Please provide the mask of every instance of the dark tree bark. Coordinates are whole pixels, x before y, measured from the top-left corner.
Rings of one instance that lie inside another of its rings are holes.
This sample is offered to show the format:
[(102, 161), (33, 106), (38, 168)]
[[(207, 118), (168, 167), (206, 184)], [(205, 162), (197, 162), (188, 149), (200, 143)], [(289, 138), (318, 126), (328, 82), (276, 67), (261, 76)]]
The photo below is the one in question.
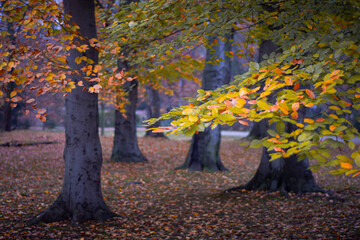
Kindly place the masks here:
[[(254, 177), (245, 185), (229, 189), (228, 191), (240, 189), (253, 190), (266, 190), (271, 192), (278, 191), (285, 195), (289, 192), (294, 192), (298, 194), (309, 192), (324, 192), (317, 184), (309, 167), (308, 159), (305, 159), (299, 162), (297, 155), (293, 155), (288, 158), (282, 158), (272, 161), (270, 155), (272, 152), (265, 148), (263, 148), (260, 164)], [(266, 119), (255, 123), (253, 129), (256, 129), (250, 133), (248, 137), (250, 137), (261, 139), (268, 136), (267, 131), (270, 127), (267, 120)], [(278, 50), (278, 46), (274, 44), (270, 41), (266, 40), (260, 45), (259, 58), (259, 62), (262, 62), (264, 54), (269, 54)], [(295, 130), (296, 126), (292, 124), (286, 123), (286, 132), (290, 133)], [(303, 119), (305, 114), (303, 110), (299, 110), (299, 122)]]
[[(9, 100), (4, 102), (3, 110), (2, 125), (2, 130), (7, 131), (11, 131), (15, 129), (17, 125), (17, 115), (19, 107), (13, 107), (11, 106), (10, 97), (11, 92), (16, 88), (16, 83), (14, 82), (9, 82), (6, 87), (6, 98)], [(9, 22), (7, 22), (7, 30), (9, 34), (8, 39), (9, 39), (9, 43), (15, 46), (16, 46), (15, 30), (14, 27), (13, 23)], [(10, 53), (9, 57), (8, 62), (10, 62), (12, 58), (12, 56)], [(11, 74), (14, 70), (14, 68), (13, 68), (7, 73)]]
[[(254, 123), (247, 137), (249, 139), (261, 139), (265, 137), (266, 135), (267, 128), (266, 127), (266, 120), (262, 120), (258, 122), (254, 122)], [(279, 48), (278, 46), (273, 43), (274, 42), (267, 40), (263, 40), (259, 47), (259, 52), (258, 61), (259, 63), (263, 61), (264, 60), (263, 56), (266, 54), (269, 55), (273, 52), (277, 52)], [(263, 88), (263, 83), (262, 86)]]
[[(269, 151), (265, 148), (263, 148), (260, 164), (254, 177), (245, 185), (229, 189), (228, 191), (240, 189), (253, 190), (261, 190), (273, 192), (278, 191), (285, 195), (289, 192), (294, 192), (298, 194), (309, 192), (324, 192), (324, 190), (318, 186), (309, 167), (308, 159), (305, 159), (299, 162), (297, 155), (293, 155), (288, 158), (282, 158), (272, 161), (270, 155), (274, 151)], [(295, 125), (291, 124), (286, 124), (287, 128), (286, 131), (289, 133), (295, 130)], [(270, 127), (266, 124), (268, 129)]]
[(262, 120), (258, 122), (254, 122), (254, 123), (247, 137), (246, 138), (250, 140), (255, 139), (261, 139), (265, 137), (266, 135), (266, 130), (267, 132), (266, 125), (266, 120)]
[[(149, 119), (152, 118), (156, 118), (160, 117), (161, 101), (159, 91), (153, 88), (149, 87), (149, 102), (147, 105), (147, 116)], [(158, 132), (146, 131), (145, 137), (157, 137), (166, 138), (165, 134), (162, 132)], [(160, 127), (160, 121), (159, 121), (154, 124), (147, 127), (147, 129), (151, 128), (155, 128)]]
[[(126, 82), (123, 87), (128, 94), (127, 98), (128, 102), (125, 108), (125, 116), (119, 111), (115, 109), (115, 129), (113, 145), (112, 154), (110, 160), (116, 162), (146, 162), (148, 161), (144, 155), (143, 155), (138, 146), (136, 131), (136, 112), (138, 96), (138, 80), (133, 80), (130, 82)], [(123, 61), (119, 58), (117, 64), (119, 70), (123, 69), (125, 71), (129, 70), (129, 66), (127, 60)], [(120, 7), (130, 4), (132, 2), (139, 2), (136, 0), (127, 0), (120, 3)]]
[[(184, 164), (176, 169), (188, 169), (191, 171), (222, 171), (227, 170), (222, 163), (220, 157), (221, 128), (218, 126), (213, 130), (209, 127), (203, 132), (193, 135), (191, 145)], [(232, 39), (232, 36), (227, 36), (227, 41), (225, 42), (216, 37), (209, 37), (209, 43), (212, 43), (216, 38), (219, 44), (213, 46), (213, 50), (208, 49), (206, 53), (206, 62), (213, 60), (215, 58), (224, 60), (217, 65), (206, 63), (203, 74), (202, 83), (202, 88), (205, 90), (213, 90), (221, 86), (230, 82), (231, 72), (231, 59), (225, 55), (225, 51), (231, 51), (231, 44), (229, 40)]]
[(111, 158), (111, 161), (118, 162), (147, 162), (148, 160), (143, 155), (140, 150), (138, 146), (136, 131), (136, 110), (138, 94), (138, 84), (137, 80), (133, 80), (130, 82), (126, 82), (123, 87), (128, 92), (128, 96), (127, 96), (129, 104), (126, 105), (125, 110), (125, 116), (119, 111), (115, 109), (115, 129), (114, 140)]
[[(34, 224), (41, 222), (50, 222), (59, 221), (71, 218), (73, 223), (78, 223), (90, 220), (94, 220), (103, 221), (116, 215), (109, 210), (104, 201), (101, 190), (101, 180), (100, 176), (102, 161), (102, 153), (98, 133), (98, 94), (88, 92), (77, 86), (66, 98), (65, 103), (66, 109), (65, 130), (66, 140), (64, 152), (65, 168), (64, 182), (61, 193), (52, 205), (32, 219), (29, 223)], [(81, 35), (88, 39), (96, 37), (96, 30), (94, 10), (94, 1), (84, 0), (64, 0), (64, 6), (65, 12), (71, 14), (73, 22), (79, 25)], [(79, 70), (85, 64), (76, 64), (74, 60), (77, 56), (82, 56), (77, 50), (72, 50), (68, 59), (69, 65), (73, 70)], [(98, 61), (98, 53), (93, 47), (85, 52), (85, 56), (93, 60), (96, 64)], [(90, 83), (83, 79), (83, 77), (78, 75), (70, 75), (71, 79), (76, 82), (83, 80), (88, 87)], [(88, 41), (81, 41), (82, 45)]]

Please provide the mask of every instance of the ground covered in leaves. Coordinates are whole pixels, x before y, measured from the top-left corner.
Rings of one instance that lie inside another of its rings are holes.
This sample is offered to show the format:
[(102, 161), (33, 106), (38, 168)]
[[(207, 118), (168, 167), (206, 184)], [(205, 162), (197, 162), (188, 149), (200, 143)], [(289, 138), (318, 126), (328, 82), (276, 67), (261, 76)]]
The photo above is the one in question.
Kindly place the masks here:
[(355, 178), (316, 173), (316, 178), (320, 186), (327, 190), (332, 189), (335, 193), (333, 197), (326, 194), (309, 194), (298, 196), (292, 194), (287, 198), (275, 193), (236, 191), (228, 193), (222, 192), (226, 189), (246, 183), (254, 173), (259, 162), (260, 151), (252, 149), (245, 150), (240, 144), (241, 139), (223, 138), (221, 149), (221, 155), (224, 165), (231, 171), (223, 173), (210, 173), (188, 172), (184, 170), (172, 170), (183, 162), (189, 146), (189, 140), (179, 140), (140, 138), (139, 143), (143, 153), (149, 159), (149, 163), (136, 164), (113, 163), (108, 161), (111, 153), (112, 137), (102, 137), (104, 160), (102, 178), (103, 193), (110, 208), (121, 216), (104, 223), (90, 222), (80, 225), (71, 225), (70, 221), (32, 226), (27, 226), (27, 221), (54, 201), (60, 191), (63, 180), (63, 164), (62, 154), (64, 143), (64, 133), (56, 133), (36, 131), (16, 131), (9, 133), (0, 133), (0, 144), (11, 143), (0, 147), (0, 239), (224, 239), (360, 239), (360, 178)]

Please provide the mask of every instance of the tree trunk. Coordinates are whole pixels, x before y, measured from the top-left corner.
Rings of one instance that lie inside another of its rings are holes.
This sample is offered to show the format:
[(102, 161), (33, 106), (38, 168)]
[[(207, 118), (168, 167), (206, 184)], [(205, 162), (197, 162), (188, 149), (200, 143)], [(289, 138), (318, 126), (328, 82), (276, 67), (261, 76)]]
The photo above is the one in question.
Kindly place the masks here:
[[(11, 131), (16, 128), (17, 124), (17, 116), (18, 106), (14, 108), (12, 107), (11, 106), (10, 95), (12, 91), (16, 89), (16, 83), (14, 82), (9, 82), (6, 87), (6, 98), (9, 100), (4, 102), (3, 110), (2, 129), (5, 131)], [(16, 46), (15, 31), (13, 23), (9, 22), (7, 22), (7, 30), (10, 35), (8, 36), (9, 40), (9, 43), (15, 46)], [(10, 54), (8, 58), (8, 62), (10, 62), (13, 56)], [(14, 68), (13, 68), (7, 73), (12, 74), (14, 70)]]
[(136, 112), (138, 93), (138, 84), (137, 80), (132, 80), (131, 82), (127, 81), (124, 85), (124, 89), (128, 92), (128, 103), (125, 108), (125, 116), (119, 111), (115, 109), (115, 129), (114, 140), (111, 158), (111, 161), (118, 162), (147, 162), (148, 160), (143, 155), (140, 150), (138, 146), (136, 131)]
[[(98, 94), (83, 91), (81, 87), (76, 87), (66, 98), (65, 103), (66, 109), (65, 130), (66, 140), (64, 152), (65, 168), (65, 174), (63, 187), (61, 193), (53, 204), (48, 208), (29, 221), (31, 225), (40, 222), (50, 222), (59, 221), (71, 218), (73, 223), (77, 223), (92, 220), (103, 221), (116, 215), (109, 210), (104, 201), (101, 190), (101, 179), (100, 175), (102, 162), (102, 154), (100, 142), (98, 134)], [(64, 0), (64, 8), (66, 13), (70, 13), (72, 17), (72, 21), (79, 25), (81, 34), (88, 39), (96, 38), (96, 30), (94, 10), (94, 2), (87, 0)], [(75, 64), (75, 58), (82, 55), (75, 50), (72, 50), (68, 59), (69, 65), (73, 70), (78, 70), (84, 66), (84, 64)], [(98, 53), (93, 47), (85, 52), (85, 55), (96, 63), (98, 62)], [(76, 75), (71, 75), (72, 80), (76, 83), (82, 79), (87, 86), (91, 85), (82, 76)], [(83, 45), (87, 41), (81, 41)]]
[[(294, 192), (298, 194), (309, 192), (324, 192), (324, 190), (318, 186), (309, 167), (308, 159), (305, 159), (299, 162), (297, 155), (293, 155), (288, 158), (280, 158), (274, 161), (270, 161), (271, 158), (269, 154), (273, 153), (264, 148), (263, 149), (260, 164), (254, 177), (245, 185), (229, 189), (228, 191), (240, 189), (253, 190), (266, 190), (271, 192), (278, 191), (285, 195), (289, 192)], [(270, 127), (267, 118), (263, 120), (255, 123), (248, 137), (250, 137), (261, 139), (268, 136), (267, 131)], [(278, 46), (268, 40), (261, 42), (259, 53), (259, 62), (263, 61), (263, 55), (278, 51)], [(292, 124), (286, 123), (286, 132), (290, 133), (295, 130), (296, 126)], [(304, 109), (299, 110), (299, 121), (303, 119), (305, 114)]]
[[(258, 122), (254, 122), (254, 123), (247, 137), (249, 139), (261, 139), (265, 137), (266, 135), (266, 130), (267, 132), (265, 120), (262, 120)], [(261, 63), (264, 59), (263, 57), (265, 54), (270, 55), (273, 51), (274, 53), (278, 51), (279, 47), (269, 40), (265, 40), (260, 44), (259, 49), (258, 62)], [(261, 84), (261, 88), (263, 88), (265, 84)]]
[(17, 107), (13, 108), (14, 107), (11, 107), (10, 97), (10, 93), (15, 89), (16, 85), (14, 82), (11, 82), (7, 84), (6, 93), (6, 98), (8, 98), (9, 100), (4, 102), (3, 110), (2, 129), (5, 131), (11, 131), (16, 128), (17, 123), (16, 125), (17, 120), (16, 118), (17, 114), (15, 112)]
[(258, 122), (254, 122), (254, 123), (247, 137), (246, 138), (250, 140), (255, 139), (261, 139), (265, 137), (266, 135), (266, 130), (267, 132), (266, 125), (266, 120), (262, 120)]
[[(150, 118), (156, 118), (160, 117), (161, 102), (160, 97), (159, 91), (155, 89), (151, 88), (150, 87), (149, 93), (150, 91), (150, 100), (148, 104), (147, 105), (147, 117)], [(162, 132), (158, 132), (146, 131), (145, 137), (157, 137), (166, 138), (165, 134)], [(147, 129), (152, 128), (160, 127), (160, 121), (159, 121), (154, 124), (147, 127)]]
[[(192, 171), (201, 171), (205, 170), (210, 171), (222, 171), (227, 170), (222, 163), (220, 157), (221, 127), (219, 126), (213, 130), (209, 127), (203, 132), (193, 135), (191, 144), (184, 164), (176, 169), (188, 169)], [(213, 90), (221, 86), (230, 82), (231, 72), (231, 59), (225, 55), (225, 52), (231, 50), (231, 45), (230, 40), (233, 36), (227, 36), (226, 42), (220, 40), (219, 38), (213, 36), (209, 38), (209, 44), (217, 40), (217, 44), (211, 49), (207, 49), (206, 56), (206, 62), (203, 74), (202, 83), (202, 88), (205, 90)], [(217, 59), (215, 58), (225, 60), (216, 65), (207, 62)]]
[[(293, 192), (300, 194), (307, 192), (324, 192), (324, 190), (318, 186), (309, 167), (308, 159), (305, 159), (299, 162), (297, 155), (293, 155), (288, 158), (280, 158), (270, 162), (270, 154), (273, 152), (263, 148), (260, 164), (254, 177), (245, 185), (229, 189), (228, 191), (241, 189), (252, 190), (259, 190), (272, 192), (279, 191), (286, 196), (288, 192)], [(287, 132), (291, 132), (294, 125), (290, 125), (287, 130)]]
[(101, 102), (103, 103), (100, 103), (101, 111), (101, 136), (104, 136), (105, 134), (105, 129), (104, 131), (105, 125), (105, 103)]

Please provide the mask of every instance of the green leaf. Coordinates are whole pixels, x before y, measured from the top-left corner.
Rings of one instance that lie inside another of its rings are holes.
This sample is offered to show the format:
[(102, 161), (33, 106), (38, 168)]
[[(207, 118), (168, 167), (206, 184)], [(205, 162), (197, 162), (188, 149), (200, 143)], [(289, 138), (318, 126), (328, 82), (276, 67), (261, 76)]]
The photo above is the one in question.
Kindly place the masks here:
[(236, 119), (233, 115), (229, 114), (220, 114), (219, 117), (220, 120), (224, 122), (231, 122), (236, 120)]
[(278, 123), (277, 121), (276, 128), (277, 132), (281, 134), (285, 132), (285, 123), (283, 121), (279, 121)]
[(252, 148), (258, 148), (262, 146), (262, 141), (257, 139), (255, 139), (251, 141), (250, 146)]

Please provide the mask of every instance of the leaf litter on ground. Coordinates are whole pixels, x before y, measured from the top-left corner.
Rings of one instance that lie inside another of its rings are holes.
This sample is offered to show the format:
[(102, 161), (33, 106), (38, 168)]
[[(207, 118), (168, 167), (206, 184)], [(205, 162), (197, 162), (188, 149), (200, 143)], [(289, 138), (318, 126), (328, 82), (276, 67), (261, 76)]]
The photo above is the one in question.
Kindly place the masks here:
[(51, 141), (55, 144), (0, 147), (0, 233), (0, 239), (41, 239), (45, 238), (58, 239), (360, 239), (360, 178), (326, 175), (324, 170), (314, 174), (320, 186), (327, 190), (334, 190), (336, 198), (328, 194), (314, 193), (298, 196), (291, 193), (287, 199), (278, 193), (271, 193), (248, 191), (236, 191), (224, 193), (226, 189), (247, 183), (255, 172), (262, 152), (258, 149), (246, 149), (239, 145), (242, 140), (224, 137), (221, 145), (221, 157), (224, 164), (230, 171), (217, 173), (201, 172), (189, 172), (185, 170), (173, 170), (183, 163), (190, 144), (189, 140), (180, 140), (139, 138), (139, 146), (150, 162), (134, 164), (109, 162), (112, 145), (112, 137), (101, 137), (103, 150), (102, 187), (104, 197), (111, 209), (120, 216), (104, 223), (91, 221), (80, 225), (71, 225), (70, 220), (33, 226), (28, 226), (27, 221), (52, 203), (60, 192), (63, 180), (64, 163), (62, 157), (64, 145), (64, 133), (58, 133), (39, 131), (16, 131), (8, 133), (0, 132), (0, 142), (36, 142)]

